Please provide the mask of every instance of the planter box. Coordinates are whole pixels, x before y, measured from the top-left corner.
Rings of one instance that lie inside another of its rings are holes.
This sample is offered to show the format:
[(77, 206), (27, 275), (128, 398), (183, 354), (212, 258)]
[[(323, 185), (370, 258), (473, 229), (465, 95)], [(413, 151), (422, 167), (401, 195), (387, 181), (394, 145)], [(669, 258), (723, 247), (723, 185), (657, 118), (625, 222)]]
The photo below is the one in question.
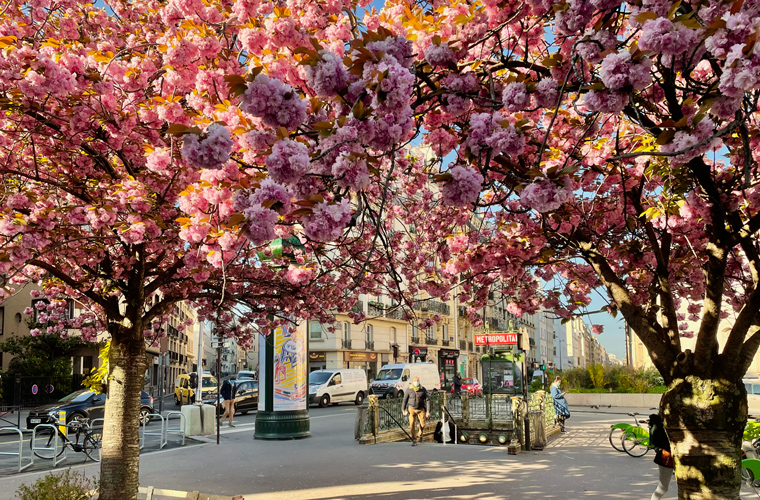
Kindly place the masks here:
[(659, 407), (662, 394), (622, 393), (567, 393), (565, 397), (569, 405), (574, 406), (592, 406), (642, 408), (648, 408)]

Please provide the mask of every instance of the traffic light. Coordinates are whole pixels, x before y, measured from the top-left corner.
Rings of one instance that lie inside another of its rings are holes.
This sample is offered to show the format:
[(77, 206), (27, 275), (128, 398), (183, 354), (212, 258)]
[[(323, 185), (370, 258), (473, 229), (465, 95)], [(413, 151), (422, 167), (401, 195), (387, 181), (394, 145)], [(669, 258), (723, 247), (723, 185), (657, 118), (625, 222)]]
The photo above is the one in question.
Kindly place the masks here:
[(189, 381), (190, 387), (194, 389), (197, 388), (197, 373), (195, 372), (191, 372), (189, 376)]
[(546, 367), (547, 366), (543, 363), (541, 363), (540, 368), (541, 371), (545, 371)]

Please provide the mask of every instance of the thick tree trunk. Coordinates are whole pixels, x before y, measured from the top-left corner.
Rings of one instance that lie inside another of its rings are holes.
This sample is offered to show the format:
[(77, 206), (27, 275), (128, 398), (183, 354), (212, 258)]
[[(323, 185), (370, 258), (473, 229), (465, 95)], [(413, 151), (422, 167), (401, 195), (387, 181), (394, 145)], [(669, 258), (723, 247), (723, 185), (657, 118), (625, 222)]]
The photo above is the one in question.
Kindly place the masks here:
[(144, 385), (145, 357), (145, 350), (142, 332), (135, 332), (136, 327), (129, 331), (123, 331), (118, 335), (114, 335), (111, 341), (109, 361), (110, 369), (105, 415), (105, 422), (101, 455), (100, 500), (136, 500), (139, 483), (139, 413), (141, 394)]
[(661, 402), (665, 426), (676, 462), (676, 475), (679, 500), (739, 500), (740, 482), (742, 434), (747, 418), (747, 398), (745, 389), (741, 381), (719, 379), (704, 379), (692, 375), (672, 381)]

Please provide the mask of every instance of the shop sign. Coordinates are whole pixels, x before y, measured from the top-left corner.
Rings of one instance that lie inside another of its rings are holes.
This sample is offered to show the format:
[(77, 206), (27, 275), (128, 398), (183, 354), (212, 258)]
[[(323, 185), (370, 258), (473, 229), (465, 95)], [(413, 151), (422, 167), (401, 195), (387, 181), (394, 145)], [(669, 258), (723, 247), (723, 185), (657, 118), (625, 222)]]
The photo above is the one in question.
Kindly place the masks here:
[(410, 354), (421, 357), (426, 356), (428, 351), (427, 347), (424, 347), (410, 346), (409, 349)]
[(490, 334), (474, 334), (474, 345), (516, 345), (518, 342), (518, 333), (492, 333)]
[(326, 360), (326, 352), (310, 352), (309, 355), (309, 361), (314, 362), (325, 362)]
[(373, 362), (377, 361), (378, 353), (368, 352), (344, 352), (344, 361), (349, 362)]
[(459, 350), (451, 350), (441, 349), (439, 352), (439, 356), (440, 358), (449, 359), (454, 359), (458, 358), (459, 354)]

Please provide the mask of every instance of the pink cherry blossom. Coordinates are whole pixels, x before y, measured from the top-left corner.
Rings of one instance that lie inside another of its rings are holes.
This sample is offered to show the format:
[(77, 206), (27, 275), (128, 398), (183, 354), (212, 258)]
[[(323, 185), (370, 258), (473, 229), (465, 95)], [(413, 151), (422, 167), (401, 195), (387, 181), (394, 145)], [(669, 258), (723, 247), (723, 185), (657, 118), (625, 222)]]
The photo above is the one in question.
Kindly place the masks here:
[(242, 235), (254, 245), (258, 246), (271, 241), (277, 237), (274, 227), (278, 220), (278, 214), (271, 209), (265, 208), (260, 205), (253, 205), (244, 210), (244, 214), (248, 222), (245, 226)]
[(341, 58), (334, 53), (329, 51), (322, 50), (319, 53), (320, 58), (315, 65), (308, 65), (304, 66), (304, 71), (310, 86), (321, 96), (334, 96), (340, 90), (346, 88), (348, 80), (348, 74)]
[(614, 91), (624, 89), (629, 87), (637, 91), (645, 88), (651, 81), (650, 69), (651, 63), (647, 58), (637, 64), (632, 59), (631, 54), (627, 49), (620, 52), (607, 55), (602, 62), (600, 69), (600, 76), (603, 82), (609, 89)]
[[(205, 130), (204, 134), (199, 137), (194, 134), (186, 134), (183, 140), (182, 155), (187, 161), (199, 168), (220, 169), (230, 159), (230, 151), (233, 143), (228, 129), (222, 125), (217, 123), (213, 123)], [(166, 162), (165, 158), (161, 160), (155, 160)]]
[(452, 206), (471, 206), (478, 199), (483, 181), (483, 176), (478, 172), (473, 169), (461, 166), (455, 166), (450, 171), (452, 179), (445, 184), (441, 189), (443, 202)]
[(309, 215), (304, 218), (304, 230), (307, 236), (312, 239), (318, 241), (331, 241), (339, 238), (342, 234), (351, 218), (352, 212), (351, 206), (347, 198), (338, 203), (331, 203), (325, 202), (317, 204), (313, 210), (313, 214)]
[(527, 92), (525, 84), (522, 82), (512, 82), (506, 86), (502, 94), (502, 101), (507, 110), (513, 112), (521, 111), (527, 107), (530, 102), (530, 98)]
[(272, 153), (267, 157), (266, 162), (269, 174), (274, 181), (288, 185), (292, 185), (296, 183), (309, 171), (310, 165), (310, 160), (307, 147), (300, 142), (289, 139), (286, 139), (276, 142), (272, 149)]
[(525, 207), (530, 208), (542, 213), (557, 210), (560, 206), (573, 200), (573, 193), (569, 184), (569, 180), (565, 179), (566, 185), (561, 186), (550, 180), (545, 178), (540, 178), (535, 182), (530, 184), (521, 192), (520, 201)]
[(265, 74), (259, 74), (249, 85), (242, 98), (240, 109), (245, 112), (262, 119), (265, 124), (274, 128), (282, 126), (289, 130), (295, 129), (306, 121), (306, 103), (291, 86), (277, 79), (270, 78)]

